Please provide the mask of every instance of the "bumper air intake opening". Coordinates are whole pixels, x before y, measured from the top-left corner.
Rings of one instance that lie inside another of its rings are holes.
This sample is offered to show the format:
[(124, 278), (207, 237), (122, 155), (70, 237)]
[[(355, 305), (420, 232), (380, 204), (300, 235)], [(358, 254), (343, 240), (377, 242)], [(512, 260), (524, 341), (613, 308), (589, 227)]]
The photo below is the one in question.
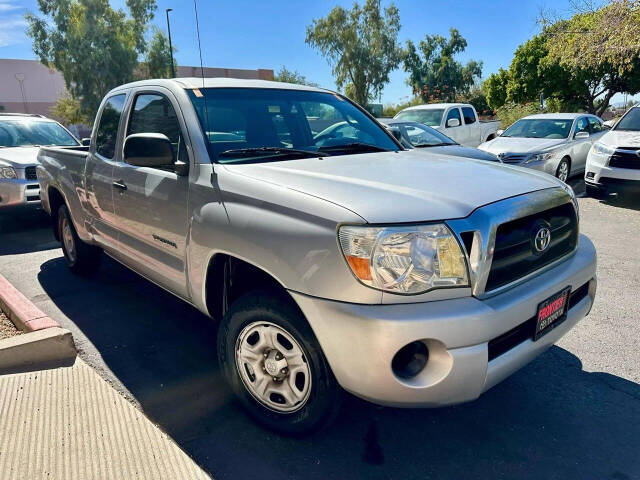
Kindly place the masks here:
[(414, 377), (422, 371), (426, 365), (429, 357), (429, 351), (425, 343), (421, 341), (414, 341), (401, 348), (395, 355), (392, 360), (392, 369), (394, 374), (401, 379), (409, 379)]

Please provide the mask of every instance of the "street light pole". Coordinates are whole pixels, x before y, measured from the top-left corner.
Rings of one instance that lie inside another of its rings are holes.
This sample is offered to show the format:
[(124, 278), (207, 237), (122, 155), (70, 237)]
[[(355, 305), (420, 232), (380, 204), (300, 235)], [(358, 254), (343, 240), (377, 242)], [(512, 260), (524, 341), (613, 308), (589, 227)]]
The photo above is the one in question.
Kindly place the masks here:
[(168, 34), (170, 53), (170, 63), (172, 78), (176, 78), (175, 69), (173, 55), (172, 45), (171, 34), (169, 18), (169, 14), (172, 10), (171, 8), (167, 8), (166, 11), (166, 15)]

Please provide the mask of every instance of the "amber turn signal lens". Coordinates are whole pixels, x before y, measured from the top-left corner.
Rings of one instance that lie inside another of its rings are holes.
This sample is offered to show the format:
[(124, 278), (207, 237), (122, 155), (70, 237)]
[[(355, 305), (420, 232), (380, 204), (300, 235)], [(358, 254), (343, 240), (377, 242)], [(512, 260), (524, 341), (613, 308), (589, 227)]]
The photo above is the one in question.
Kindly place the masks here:
[(362, 280), (372, 280), (371, 271), (369, 261), (369, 259), (346, 255), (346, 259), (355, 275)]

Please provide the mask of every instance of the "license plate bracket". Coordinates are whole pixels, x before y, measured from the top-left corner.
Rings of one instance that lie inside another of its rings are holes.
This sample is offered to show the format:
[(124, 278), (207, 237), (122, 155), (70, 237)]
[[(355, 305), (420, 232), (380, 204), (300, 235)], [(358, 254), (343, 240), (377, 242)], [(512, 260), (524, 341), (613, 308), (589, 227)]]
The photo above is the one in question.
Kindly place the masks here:
[(558, 292), (545, 300), (538, 305), (536, 321), (536, 328), (534, 334), (533, 341), (537, 340), (552, 330), (566, 319), (567, 315), (569, 299), (569, 295), (571, 291), (571, 287), (569, 286)]

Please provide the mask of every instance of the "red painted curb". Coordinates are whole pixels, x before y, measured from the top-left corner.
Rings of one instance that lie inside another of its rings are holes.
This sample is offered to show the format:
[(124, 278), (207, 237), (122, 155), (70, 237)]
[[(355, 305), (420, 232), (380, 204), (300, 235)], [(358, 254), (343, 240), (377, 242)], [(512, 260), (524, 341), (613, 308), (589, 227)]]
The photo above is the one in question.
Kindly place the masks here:
[(13, 323), (21, 330), (29, 332), (54, 327), (60, 327), (61, 325), (46, 315), (40, 310), (5, 278), (0, 274), (0, 307)]

